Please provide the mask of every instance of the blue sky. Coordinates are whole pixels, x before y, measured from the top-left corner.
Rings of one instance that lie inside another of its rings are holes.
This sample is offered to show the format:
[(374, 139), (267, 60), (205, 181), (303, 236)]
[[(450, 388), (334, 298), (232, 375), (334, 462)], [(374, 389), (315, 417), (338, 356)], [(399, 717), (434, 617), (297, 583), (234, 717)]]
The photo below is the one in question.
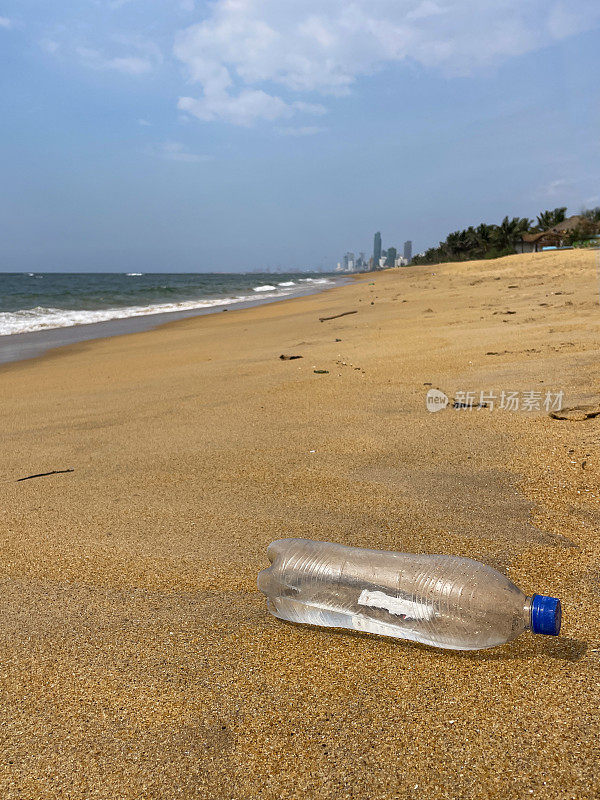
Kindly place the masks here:
[(541, 210), (567, 204), (571, 213), (600, 203), (599, 4), (596, 0), (488, 0), (213, 0), (91, 0), (65, 1), (0, 0), (0, 37), (2, 120), (0, 131), (0, 270), (191, 271), (334, 267), (346, 250), (371, 252), (373, 233), (381, 229), (384, 247), (412, 238), (416, 251), (435, 244), (451, 230), (509, 215), (534, 216)]

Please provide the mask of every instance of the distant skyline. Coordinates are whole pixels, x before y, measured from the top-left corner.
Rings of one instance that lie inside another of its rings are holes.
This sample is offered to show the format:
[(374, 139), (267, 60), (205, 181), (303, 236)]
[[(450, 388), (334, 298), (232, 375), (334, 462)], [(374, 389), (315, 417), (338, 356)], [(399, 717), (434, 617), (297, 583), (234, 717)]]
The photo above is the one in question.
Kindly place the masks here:
[(172, 0), (56, 0), (0, 0), (2, 126), (0, 130), (0, 271), (217, 271), (333, 269), (345, 251), (370, 253), (375, 231), (381, 231), (384, 248), (412, 239), (415, 254), (470, 224), (499, 222), (505, 214), (532, 217), (544, 209), (566, 204), (570, 214), (600, 203), (600, 104), (598, 40), (600, 5), (596, 0), (491, 0), (482, 5), (468, 0), (329, 0), (284, 3), (278, 0)]

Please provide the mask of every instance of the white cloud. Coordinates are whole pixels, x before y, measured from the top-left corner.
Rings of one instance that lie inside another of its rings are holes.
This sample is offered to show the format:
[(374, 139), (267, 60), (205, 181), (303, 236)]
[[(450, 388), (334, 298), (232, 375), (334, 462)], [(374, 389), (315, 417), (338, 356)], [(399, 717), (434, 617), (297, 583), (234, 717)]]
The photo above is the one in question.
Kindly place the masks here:
[(113, 34), (92, 40), (87, 27), (83, 26), (70, 29), (65, 25), (57, 25), (46, 34), (39, 42), (41, 48), (47, 53), (65, 61), (73, 59), (88, 69), (117, 72), (133, 76), (145, 75), (155, 71), (163, 63), (163, 57), (160, 49), (153, 41), (138, 35)]
[(568, 3), (564, 2), (555, 2), (549, 5), (547, 12), (546, 27), (551, 37), (557, 39), (565, 38), (587, 29), (594, 27), (594, 20), (598, 20), (598, 2), (579, 2)]
[[(540, 203), (544, 203), (545, 207), (551, 207), (563, 205), (573, 209), (598, 206), (599, 199), (597, 193), (597, 188), (593, 175), (581, 178), (569, 177), (557, 177), (533, 189), (530, 194), (531, 198)], [(569, 213), (578, 213), (576, 210)]]
[(132, 75), (140, 75), (152, 71), (153, 67), (153, 63), (149, 58), (137, 55), (117, 56), (109, 56), (98, 50), (86, 47), (76, 47), (76, 53), (84, 65), (92, 69), (105, 70), (114, 70)]
[(181, 97), (178, 107), (202, 120), (222, 120), (246, 126), (256, 121), (282, 119), (297, 113), (314, 113), (296, 97), (300, 93), (341, 96), (349, 93), (357, 80), (395, 62), (407, 61), (450, 75), (465, 75), (544, 46), (579, 31), (595, 27), (600, 22), (600, 4), (595, 0), (490, 0), (372, 0), (305, 0), (291, 3), (278, 0), (214, 0), (205, 20), (178, 33), (174, 53), (185, 67), (191, 82), (201, 85), (200, 97)]
[(152, 123), (145, 119), (141, 118), (140, 117), (137, 121), (140, 126), (145, 127), (151, 127)]
[(315, 135), (316, 134), (326, 131), (326, 128), (317, 126), (303, 126), (295, 127), (289, 126), (291, 127), (281, 127), (277, 129), (277, 132), (283, 135), (299, 137)]
[(423, 0), (417, 7), (410, 10), (407, 14), (407, 19), (417, 19), (429, 17), (444, 13), (445, 13), (445, 10), (432, 0)]
[(223, 91), (205, 91), (204, 96), (198, 99), (190, 97), (181, 97), (178, 102), (178, 109), (194, 116), (203, 121), (211, 121), (219, 119), (243, 126), (250, 125), (258, 119), (273, 121), (278, 119), (291, 117), (296, 111), (319, 115), (325, 113), (326, 109), (322, 105), (299, 102), (287, 103), (279, 97), (271, 95), (262, 90), (254, 90), (246, 89), (241, 91), (235, 96)]
[(5, 17), (0, 16), (0, 28), (3, 28), (8, 29), (12, 27), (12, 23), (10, 19)]
[(280, 98), (268, 94), (262, 90), (250, 90), (246, 89), (235, 96), (230, 95), (226, 92), (207, 92), (202, 98), (180, 97), (178, 104), (179, 110), (186, 112), (204, 121), (209, 121), (220, 119), (240, 125), (247, 125), (258, 119), (274, 120), (281, 117), (290, 116), (292, 112), (291, 107)]
[(570, 191), (574, 185), (573, 181), (561, 178), (553, 180), (539, 188), (538, 194), (542, 197), (549, 199), (561, 196), (567, 191)]
[(45, 38), (40, 43), (40, 45), (44, 51), (52, 55), (57, 54), (60, 49), (60, 43), (53, 39)]
[(107, 59), (102, 63), (102, 68), (109, 69), (113, 69), (133, 75), (140, 75), (151, 71), (154, 65), (147, 59), (136, 56), (129, 56), (127, 57), (118, 57)]
[(197, 154), (190, 151), (183, 143), (174, 141), (168, 141), (148, 149), (150, 155), (168, 160), (189, 163), (205, 163), (214, 160), (212, 156), (208, 155)]
[(322, 104), (308, 103), (300, 101), (297, 101), (292, 104), (293, 109), (300, 112), (316, 115), (322, 115), (327, 113), (327, 110)]

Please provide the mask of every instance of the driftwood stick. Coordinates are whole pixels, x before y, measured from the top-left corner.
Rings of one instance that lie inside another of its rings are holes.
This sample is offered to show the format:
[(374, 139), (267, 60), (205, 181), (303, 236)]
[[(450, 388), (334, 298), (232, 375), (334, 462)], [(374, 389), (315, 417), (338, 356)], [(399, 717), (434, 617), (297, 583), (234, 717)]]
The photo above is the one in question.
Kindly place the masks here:
[(353, 311), (348, 311), (337, 314), (332, 316), (324, 317), (320, 317), (319, 320), (321, 322), (331, 320), (348, 315), (355, 314), (357, 313), (357, 310), (351, 310)]
[(69, 473), (75, 471), (71, 467), (70, 469), (58, 470), (54, 470), (49, 472), (36, 474), (31, 475), (20, 478), (15, 482), (18, 482), (40, 477), (48, 476), (56, 474), (60, 474)]

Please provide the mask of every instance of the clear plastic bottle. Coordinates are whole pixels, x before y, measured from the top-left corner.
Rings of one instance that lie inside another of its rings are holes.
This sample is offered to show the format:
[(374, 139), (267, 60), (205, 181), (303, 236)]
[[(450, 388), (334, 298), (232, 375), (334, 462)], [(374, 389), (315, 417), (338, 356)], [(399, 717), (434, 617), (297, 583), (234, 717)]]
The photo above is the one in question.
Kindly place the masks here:
[(525, 630), (558, 636), (561, 620), (561, 608), (559, 599), (537, 595), (528, 597), (506, 577), (492, 568), (474, 560), (455, 556), (399, 553), (349, 547), (337, 544), (300, 539), (281, 539), (272, 543), (266, 551), (272, 565), (258, 574), (258, 587), (267, 597), (268, 610), (276, 617), (293, 622), (350, 629), (406, 639), (446, 649), (471, 650), (493, 647), (511, 641)]

